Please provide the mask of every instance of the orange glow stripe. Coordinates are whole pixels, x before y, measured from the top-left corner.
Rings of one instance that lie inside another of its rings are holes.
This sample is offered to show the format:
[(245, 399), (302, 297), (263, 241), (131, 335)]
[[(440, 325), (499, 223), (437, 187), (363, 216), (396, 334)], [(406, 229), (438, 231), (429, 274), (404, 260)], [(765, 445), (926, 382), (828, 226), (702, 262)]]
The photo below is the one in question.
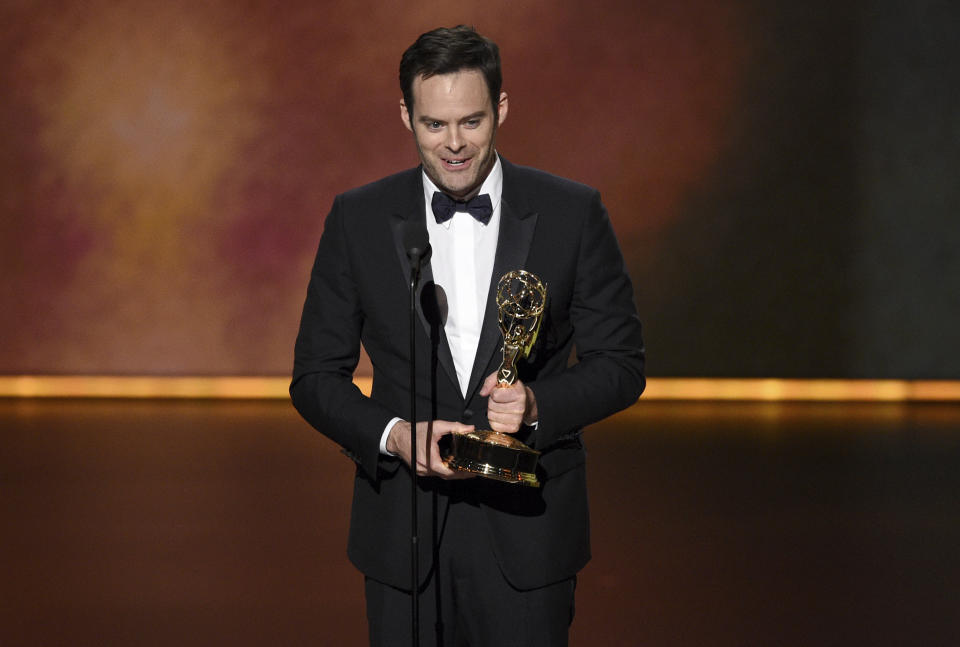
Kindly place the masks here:
[[(914, 401), (960, 401), (960, 381), (924, 380), (872, 380), (739, 378), (650, 378), (643, 400), (799, 401), (862, 401), (891, 402)], [(55, 398), (184, 398), (239, 399), (284, 399), (288, 397), (289, 378), (283, 377), (132, 377), (110, 376), (0, 376), (0, 397)], [(371, 377), (357, 377), (354, 382), (366, 394), (370, 394)]]
[(111, 398), (282, 398), (287, 397), (288, 379), (271, 377), (171, 377), (149, 376), (0, 376), (0, 396), (10, 397)]
[(732, 379), (678, 378), (650, 379), (644, 398), (660, 400), (803, 401), (867, 401), (890, 402), (922, 400), (952, 401), (960, 399), (960, 382), (950, 381), (861, 380), (819, 379), (782, 379), (768, 378)]

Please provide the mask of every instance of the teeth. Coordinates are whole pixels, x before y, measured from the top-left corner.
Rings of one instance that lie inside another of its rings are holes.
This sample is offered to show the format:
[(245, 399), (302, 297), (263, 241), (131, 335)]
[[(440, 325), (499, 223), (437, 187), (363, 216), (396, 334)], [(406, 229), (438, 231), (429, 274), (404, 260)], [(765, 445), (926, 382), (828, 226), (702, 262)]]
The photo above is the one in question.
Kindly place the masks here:
[(464, 161), (462, 160), (449, 160), (448, 163), (452, 165), (460, 165), (464, 163)]

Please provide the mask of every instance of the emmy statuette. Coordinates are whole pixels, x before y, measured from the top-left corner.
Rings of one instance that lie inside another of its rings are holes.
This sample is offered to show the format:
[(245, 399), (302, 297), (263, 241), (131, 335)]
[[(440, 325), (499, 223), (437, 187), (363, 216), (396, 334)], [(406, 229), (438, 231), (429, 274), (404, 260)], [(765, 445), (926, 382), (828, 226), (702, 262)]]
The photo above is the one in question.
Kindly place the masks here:
[[(503, 359), (498, 372), (498, 387), (510, 387), (517, 379), (517, 362), (528, 357), (537, 339), (546, 301), (546, 287), (537, 276), (524, 270), (507, 272), (499, 281), (496, 296), (499, 324), (503, 339)], [(539, 453), (508, 434), (486, 430), (476, 430), (468, 433), (452, 435), (452, 451), (446, 462), (449, 466), (495, 480), (511, 483), (522, 483), (536, 488), (540, 485), (535, 473)]]

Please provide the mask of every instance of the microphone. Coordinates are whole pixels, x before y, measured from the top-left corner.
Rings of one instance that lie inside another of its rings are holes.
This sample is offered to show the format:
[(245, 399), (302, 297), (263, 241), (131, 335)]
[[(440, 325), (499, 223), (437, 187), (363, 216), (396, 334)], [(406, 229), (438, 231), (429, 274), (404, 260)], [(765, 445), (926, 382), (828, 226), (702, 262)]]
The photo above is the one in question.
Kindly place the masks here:
[(431, 251), (428, 234), (425, 227), (419, 222), (413, 221), (409, 221), (406, 225), (403, 238), (404, 247), (408, 258), (414, 266), (418, 268), (423, 261), (429, 258)]

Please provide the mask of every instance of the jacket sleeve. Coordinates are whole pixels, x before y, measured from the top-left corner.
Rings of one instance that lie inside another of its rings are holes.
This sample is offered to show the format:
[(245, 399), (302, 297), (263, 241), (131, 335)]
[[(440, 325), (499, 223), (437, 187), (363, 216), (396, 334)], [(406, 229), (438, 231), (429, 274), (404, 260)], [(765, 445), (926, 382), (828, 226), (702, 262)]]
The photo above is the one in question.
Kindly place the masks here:
[(343, 447), (345, 453), (357, 463), (371, 479), (375, 479), (381, 456), (379, 452), (380, 438), (386, 425), (395, 414), (386, 407), (363, 395), (353, 383), (352, 376), (359, 359), (361, 335), (364, 319), (357, 287), (353, 277), (341, 197), (337, 197), (327, 218), (312, 270), (295, 347), (294, 367), (290, 393), (293, 404), (308, 423)]
[(536, 398), (540, 422), (536, 434), (538, 447), (544, 447), (635, 403), (645, 387), (644, 367), (645, 363), (641, 326), (634, 301), (633, 288), (607, 213), (596, 191), (581, 232), (570, 314), (578, 362), (558, 373), (540, 377), (529, 385)]

